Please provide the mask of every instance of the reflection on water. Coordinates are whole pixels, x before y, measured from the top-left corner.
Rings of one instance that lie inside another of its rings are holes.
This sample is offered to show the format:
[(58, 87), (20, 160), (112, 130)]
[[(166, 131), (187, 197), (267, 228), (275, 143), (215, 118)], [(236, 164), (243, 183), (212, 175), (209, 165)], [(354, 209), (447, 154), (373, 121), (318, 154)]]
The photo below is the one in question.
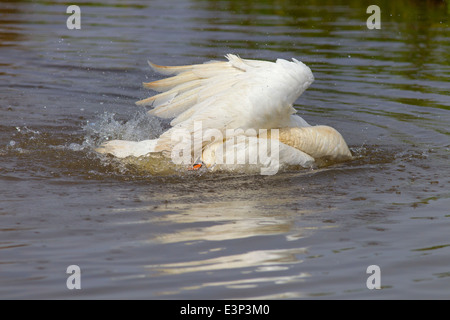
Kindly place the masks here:
[(279, 217), (264, 217), (255, 212), (255, 208), (245, 203), (238, 202), (233, 205), (226, 203), (205, 204), (204, 206), (195, 206), (195, 211), (190, 208), (186, 208), (182, 213), (165, 216), (163, 219), (154, 219), (160, 222), (172, 221), (177, 223), (188, 224), (199, 222), (206, 222), (210, 226), (201, 227), (187, 228), (179, 232), (172, 234), (165, 234), (157, 236), (155, 240), (165, 243), (196, 241), (215, 241), (236, 239), (249, 238), (260, 235), (280, 234), (288, 232), (290, 228), (290, 224)]
[[(166, 214), (150, 215), (143, 221), (138, 221), (139, 224), (170, 224), (179, 225), (177, 232), (159, 233), (147, 241), (162, 243), (191, 243), (197, 241), (212, 241), (241, 240), (260, 236), (283, 235), (287, 241), (295, 241), (317, 228), (305, 225), (302, 229), (294, 225), (298, 215), (314, 214), (315, 210), (305, 207), (301, 208), (294, 206), (303, 196), (306, 201), (306, 196), (299, 193), (295, 194), (290, 193), (291, 189), (282, 185), (285, 181), (274, 178), (269, 181), (264, 179), (231, 175), (227, 175), (218, 179), (206, 178), (202, 181), (197, 180), (195, 188), (185, 181), (179, 181), (176, 189), (192, 188), (183, 194), (181, 190), (174, 190), (165, 196), (164, 204), (160, 206), (151, 205), (147, 206), (143, 205), (133, 209), (129, 208), (114, 210), (118, 212), (134, 210), (141, 212), (150, 212), (157, 210)], [(152, 193), (139, 195), (138, 201), (144, 204), (152, 201), (156, 195)], [(269, 184), (278, 190), (274, 192), (268, 192), (262, 188), (264, 184)], [(281, 198), (273, 197), (276, 192)], [(313, 187), (307, 192), (314, 193)], [(216, 199), (220, 190), (220, 200)], [(277, 212), (276, 208), (284, 208)], [(245, 196), (242, 191), (248, 191)]]
[[(135, 222), (140, 225), (171, 225), (167, 232), (161, 231), (155, 233), (143, 243), (183, 246), (186, 252), (192, 252), (192, 257), (188, 256), (177, 262), (146, 264), (142, 277), (151, 279), (155, 277), (181, 276), (194, 273), (198, 274), (231, 271), (235, 270), (242, 275), (239, 279), (223, 279), (215, 277), (188, 284), (184, 284), (175, 290), (159, 290), (157, 295), (162, 297), (187, 294), (192, 291), (215, 288), (225, 288), (233, 290), (250, 290), (270, 284), (275, 286), (294, 285), (310, 275), (305, 272), (299, 272), (291, 267), (300, 264), (308, 254), (308, 249), (295, 245), (298, 240), (313, 233), (317, 227), (305, 225), (301, 227), (295, 225), (295, 216), (313, 214), (313, 210), (295, 210), (291, 209), (270, 213), (263, 206), (283, 207), (289, 201), (273, 199), (268, 203), (260, 200), (260, 195), (251, 200), (217, 202), (201, 196), (201, 203), (196, 204), (185, 198), (181, 202), (178, 198), (171, 199), (161, 208), (157, 208), (161, 213)], [(257, 249), (249, 244), (260, 239), (268, 239), (261, 242), (281, 237), (294, 245), (278, 249)], [(253, 294), (251, 298), (300, 298), (304, 293), (296, 291), (277, 294)], [(228, 197), (235, 197), (239, 195), (226, 182), (222, 184), (221, 193), (228, 193)], [(228, 247), (230, 242), (242, 243), (241, 253), (230, 253)], [(141, 195), (138, 200), (144, 203), (151, 201), (153, 197)], [(156, 208), (143, 206), (135, 209), (144, 212), (152, 211)], [(212, 244), (199, 252), (197, 246), (202, 247), (204, 243)], [(121, 227), (129, 227), (131, 222), (125, 222)], [(194, 189), (190, 198), (195, 198), (197, 193)], [(205, 182), (215, 187), (213, 181)]]
[[(146, 267), (165, 273), (182, 273), (228, 269), (256, 267), (256, 271), (278, 271), (288, 269), (282, 265), (286, 264), (300, 263), (297, 257), (298, 254), (304, 254), (306, 250), (296, 249), (292, 250), (277, 250), (255, 251), (242, 254), (227, 256), (221, 256), (217, 258), (202, 260), (190, 261), (179, 263), (172, 263)], [(289, 276), (284, 278), (289, 281)]]
[[(0, 214), (3, 222), (0, 232), (0, 298), (54, 298), (75, 296), (64, 287), (66, 265), (79, 264), (84, 272), (82, 296), (90, 298), (127, 296), (138, 298), (281, 298), (320, 297), (343, 298), (440, 298), (448, 296), (449, 230), (449, 113), (448, 84), (450, 52), (448, 37), (449, 1), (378, 1), (382, 14), (381, 30), (366, 29), (366, 5), (358, 1), (223, 1), (201, 0), (170, 2), (134, 0), (131, 4), (116, 0), (80, 3), (83, 29), (76, 31), (65, 28), (66, 3), (59, 1), (4, 1), (0, 2), (0, 93)], [(194, 172), (181, 174), (167, 169), (162, 161), (142, 171), (142, 163), (124, 163), (98, 156), (92, 149), (105, 140), (121, 138), (136, 140), (154, 138), (167, 128), (167, 123), (150, 117), (133, 102), (149, 95), (140, 83), (158, 79), (145, 63), (149, 59), (163, 65), (199, 63), (231, 53), (255, 59), (298, 58), (311, 67), (316, 80), (295, 104), (298, 113), (310, 123), (334, 126), (344, 136), (356, 158), (351, 162), (307, 170), (290, 168), (274, 176)], [(383, 290), (375, 293), (365, 288), (366, 269), (369, 264), (381, 265)]]
[[(307, 273), (303, 273), (286, 276), (274, 275), (274, 272), (282, 272), (289, 269), (289, 264), (295, 264), (303, 262), (296, 257), (300, 254), (304, 254), (303, 250), (298, 249), (296, 250), (284, 250), (256, 251), (238, 255), (228, 256), (222, 256), (218, 258), (178, 263), (166, 264), (146, 267), (152, 270), (156, 270), (165, 274), (180, 274), (192, 272), (210, 272), (215, 270), (222, 271), (229, 269), (248, 269), (254, 267), (256, 276), (247, 276), (245, 279), (222, 281), (200, 282), (194, 285), (180, 288), (177, 294), (187, 292), (194, 290), (201, 290), (208, 287), (215, 287), (241, 291), (244, 290), (252, 290), (256, 289), (262, 285), (270, 284), (276, 286), (290, 285), (303, 282), (304, 278), (311, 276)], [(265, 295), (253, 294), (252, 299), (269, 299), (298, 298), (306, 296), (302, 292), (298, 291), (294, 292), (284, 292), (280, 294)], [(162, 291), (157, 294), (162, 296), (175, 294), (173, 292), (166, 292)], [(239, 299), (246, 298), (244, 296)]]

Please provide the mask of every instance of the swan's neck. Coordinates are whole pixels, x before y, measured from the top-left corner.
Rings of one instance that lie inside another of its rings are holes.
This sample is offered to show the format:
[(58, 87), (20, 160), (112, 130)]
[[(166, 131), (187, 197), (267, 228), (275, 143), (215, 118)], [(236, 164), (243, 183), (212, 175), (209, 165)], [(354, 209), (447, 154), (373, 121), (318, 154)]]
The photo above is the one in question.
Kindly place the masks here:
[(340, 133), (333, 128), (328, 126), (310, 126), (308, 127), (283, 128), (279, 129), (279, 140), (283, 143), (300, 150), (308, 154), (316, 159), (321, 158), (329, 158), (329, 159), (342, 161), (351, 159), (352, 157), (351, 153), (345, 141)]

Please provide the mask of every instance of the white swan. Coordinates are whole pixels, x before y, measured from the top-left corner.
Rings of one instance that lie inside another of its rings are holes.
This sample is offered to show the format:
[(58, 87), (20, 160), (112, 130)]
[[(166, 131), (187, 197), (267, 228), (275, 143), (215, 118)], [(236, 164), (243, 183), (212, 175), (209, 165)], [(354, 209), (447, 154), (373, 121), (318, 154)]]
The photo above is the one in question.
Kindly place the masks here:
[(226, 61), (213, 61), (196, 65), (174, 66), (161, 66), (148, 62), (153, 70), (170, 77), (143, 85), (161, 93), (137, 102), (137, 105), (155, 107), (148, 113), (163, 118), (174, 118), (170, 123), (172, 127), (155, 140), (133, 141), (115, 140), (106, 142), (96, 150), (101, 153), (111, 154), (119, 158), (144, 156), (156, 152), (162, 152), (175, 163), (193, 165), (200, 162), (210, 169), (232, 170), (237, 166), (252, 164), (266, 169), (265, 174), (275, 173), (280, 165), (298, 165), (309, 168), (318, 158), (326, 158), (336, 161), (350, 160), (352, 156), (345, 141), (339, 132), (329, 126), (311, 126), (297, 114), (292, 104), (315, 80), (309, 67), (293, 58), (291, 62), (280, 58), (274, 62), (243, 59), (228, 53)]

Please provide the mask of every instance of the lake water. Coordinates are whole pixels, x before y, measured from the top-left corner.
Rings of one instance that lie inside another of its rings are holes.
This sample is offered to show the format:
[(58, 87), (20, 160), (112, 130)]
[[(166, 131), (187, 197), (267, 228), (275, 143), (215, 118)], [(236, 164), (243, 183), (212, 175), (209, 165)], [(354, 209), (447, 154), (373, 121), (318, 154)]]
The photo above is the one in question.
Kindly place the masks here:
[[(66, 28), (67, 2), (57, 1), (0, 1), (0, 299), (118, 298), (137, 299), (420, 299), (450, 299), (450, 165), (449, 161), (450, 85), (449, 1), (376, 1), (381, 10), (381, 29), (366, 28), (368, 1), (140, 1), (75, 1), (81, 9), (81, 30)], [(167, 124), (149, 116), (133, 102), (151, 95), (140, 83), (161, 78), (148, 68), (147, 59), (162, 65), (194, 64), (222, 57), (229, 52), (242, 57), (269, 60), (297, 58), (311, 67), (317, 81), (295, 102), (299, 114), (311, 124), (331, 125), (342, 133), (355, 157), (354, 161), (315, 169), (283, 171), (271, 176), (223, 173), (156, 174), (97, 155), (92, 149), (106, 139), (123, 138), (138, 140), (159, 135)], [(68, 265), (78, 265), (81, 270), (81, 290), (69, 290), (66, 285)], [(381, 290), (369, 290), (366, 284), (369, 265), (379, 265)]]

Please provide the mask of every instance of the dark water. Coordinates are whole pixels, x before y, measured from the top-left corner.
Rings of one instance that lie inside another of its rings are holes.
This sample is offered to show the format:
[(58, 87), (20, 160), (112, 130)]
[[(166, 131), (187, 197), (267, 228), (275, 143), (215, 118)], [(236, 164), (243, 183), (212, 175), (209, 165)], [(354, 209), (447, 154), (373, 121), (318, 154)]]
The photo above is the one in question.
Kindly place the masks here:
[[(376, 1), (381, 9), (381, 30), (366, 28), (368, 1), (354, 1), (127, 1), (77, 2), (81, 9), (81, 30), (67, 30), (66, 1), (0, 1), (0, 298), (110, 298), (199, 299), (258, 298), (265, 299), (328, 298), (335, 299), (450, 298), (450, 167), (449, 163), (450, 77), (449, 3), (445, 1)], [(311, 124), (331, 125), (342, 133), (356, 158), (348, 163), (311, 170), (281, 172), (273, 176), (195, 173), (155, 175), (95, 154), (91, 149), (107, 138), (143, 139), (158, 135), (167, 124), (146, 115), (134, 102), (149, 95), (140, 83), (159, 78), (145, 65), (148, 58), (159, 64), (190, 64), (221, 58), (229, 52), (256, 59), (297, 58), (310, 66), (317, 80), (296, 103), (297, 112)], [(81, 268), (81, 290), (68, 290), (66, 268), (73, 263)], [(381, 290), (369, 290), (366, 285), (368, 265), (379, 265), (381, 272)]]

